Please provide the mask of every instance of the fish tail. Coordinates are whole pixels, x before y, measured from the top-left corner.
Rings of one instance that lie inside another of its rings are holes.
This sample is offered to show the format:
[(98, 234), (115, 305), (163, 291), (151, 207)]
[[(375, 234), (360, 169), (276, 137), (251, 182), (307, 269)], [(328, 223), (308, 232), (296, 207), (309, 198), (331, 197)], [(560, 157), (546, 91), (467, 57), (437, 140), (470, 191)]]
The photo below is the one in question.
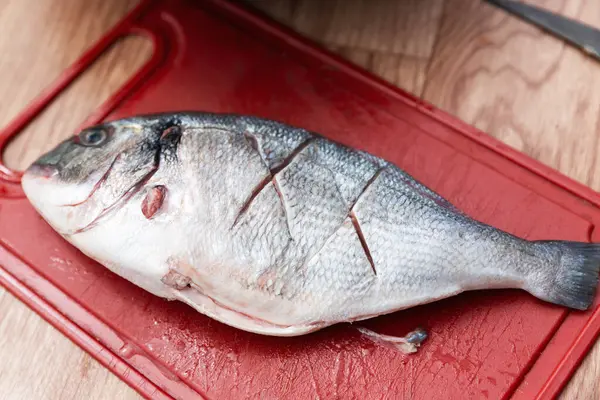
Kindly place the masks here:
[[(600, 244), (568, 241), (536, 241), (532, 243), (537, 248), (537, 252), (544, 265), (540, 268), (541, 273), (536, 273), (532, 283), (527, 289), (537, 297), (555, 304), (586, 311), (593, 303), (598, 286), (600, 266)], [(548, 268), (548, 262), (555, 267)]]

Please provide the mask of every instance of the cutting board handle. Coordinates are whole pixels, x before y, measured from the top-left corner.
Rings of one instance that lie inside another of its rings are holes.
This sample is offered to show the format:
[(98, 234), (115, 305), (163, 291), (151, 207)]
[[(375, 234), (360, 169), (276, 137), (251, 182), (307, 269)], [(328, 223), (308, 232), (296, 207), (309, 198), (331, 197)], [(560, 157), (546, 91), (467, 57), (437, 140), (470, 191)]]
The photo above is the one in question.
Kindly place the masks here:
[[(0, 155), (4, 153), (6, 147), (14, 137), (24, 129), (41, 113), (64, 91), (113, 45), (119, 40), (130, 35), (140, 35), (149, 37), (153, 45), (153, 54), (149, 59), (128, 82), (91, 115), (84, 122), (76, 131), (85, 126), (99, 122), (109, 114), (137, 84), (149, 76), (150, 72), (157, 66), (165, 52), (165, 42), (157, 31), (138, 24), (137, 18), (141, 13), (142, 9), (150, 5), (151, 0), (146, 0), (140, 2), (130, 13), (110, 30), (101, 40), (97, 42), (60, 74), (58, 78), (47, 87), (6, 126), (0, 130)], [(0, 197), (20, 197), (24, 195), (20, 187), (20, 183), (23, 172), (9, 168), (0, 156)]]

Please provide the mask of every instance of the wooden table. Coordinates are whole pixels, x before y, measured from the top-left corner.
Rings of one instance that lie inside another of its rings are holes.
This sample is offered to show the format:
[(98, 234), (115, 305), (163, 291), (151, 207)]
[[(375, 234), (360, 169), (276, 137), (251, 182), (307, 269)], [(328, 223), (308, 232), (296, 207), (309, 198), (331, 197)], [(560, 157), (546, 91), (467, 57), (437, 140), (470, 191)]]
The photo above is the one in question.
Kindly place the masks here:
[[(244, 0), (256, 6), (283, 23), (380, 76), (596, 190), (600, 190), (600, 170), (596, 168), (600, 150), (600, 64), (554, 38), (478, 0)], [(0, 0), (0, 124), (5, 124), (87, 47), (135, 4), (135, 0)], [(139, 399), (139, 395), (0, 287), (0, 399)], [(87, 114), (111, 94), (149, 56), (150, 46), (144, 39), (128, 39), (99, 62), (14, 142), (3, 157), (14, 168), (24, 168), (38, 155), (72, 133)], [(600, 345), (596, 344), (562, 395), (564, 399), (600, 399)], [(600, 2), (593, 0), (529, 0), (534, 3), (600, 27)]]

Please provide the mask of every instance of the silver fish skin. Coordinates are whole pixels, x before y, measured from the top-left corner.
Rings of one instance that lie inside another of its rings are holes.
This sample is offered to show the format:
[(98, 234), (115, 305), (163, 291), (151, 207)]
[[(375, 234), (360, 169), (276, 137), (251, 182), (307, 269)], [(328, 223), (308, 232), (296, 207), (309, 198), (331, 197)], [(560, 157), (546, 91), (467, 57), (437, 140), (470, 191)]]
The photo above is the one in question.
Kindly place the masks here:
[(443, 299), (469, 290), (519, 288), (544, 301), (580, 310), (589, 309), (595, 296), (600, 262), (600, 245), (565, 241), (528, 241), (473, 219), (393, 164), (372, 155), (329, 140), (319, 134), (279, 122), (251, 116), (196, 112), (143, 115), (112, 121), (86, 128), (34, 162), (23, 175), (22, 185), (31, 204), (56, 231), (85, 254), (132, 283), (162, 298), (181, 301), (211, 318), (240, 329), (265, 335), (284, 336), (302, 335), (338, 323), (362, 320)]

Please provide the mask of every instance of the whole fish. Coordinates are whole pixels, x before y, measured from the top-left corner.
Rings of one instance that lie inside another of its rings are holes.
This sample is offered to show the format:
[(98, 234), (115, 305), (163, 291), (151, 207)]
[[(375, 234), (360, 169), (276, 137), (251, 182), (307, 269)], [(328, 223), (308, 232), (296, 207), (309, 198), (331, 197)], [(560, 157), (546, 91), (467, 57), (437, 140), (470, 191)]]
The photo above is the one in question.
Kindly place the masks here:
[[(469, 289), (520, 288), (547, 302), (582, 310), (589, 308), (595, 295), (600, 264), (600, 245), (565, 241), (527, 241), (475, 220), (393, 164), (372, 155), (329, 140), (316, 133), (274, 121), (243, 115), (183, 112), (135, 116), (88, 127), (34, 162), (23, 175), (22, 185), (30, 202), (49, 224), (70, 243), (117, 274), (157, 296), (182, 301), (203, 314), (239, 329), (266, 335), (287, 336), (302, 335), (337, 323), (363, 320), (456, 295)], [(399, 341), (418, 344), (427, 335), (417, 330)]]

